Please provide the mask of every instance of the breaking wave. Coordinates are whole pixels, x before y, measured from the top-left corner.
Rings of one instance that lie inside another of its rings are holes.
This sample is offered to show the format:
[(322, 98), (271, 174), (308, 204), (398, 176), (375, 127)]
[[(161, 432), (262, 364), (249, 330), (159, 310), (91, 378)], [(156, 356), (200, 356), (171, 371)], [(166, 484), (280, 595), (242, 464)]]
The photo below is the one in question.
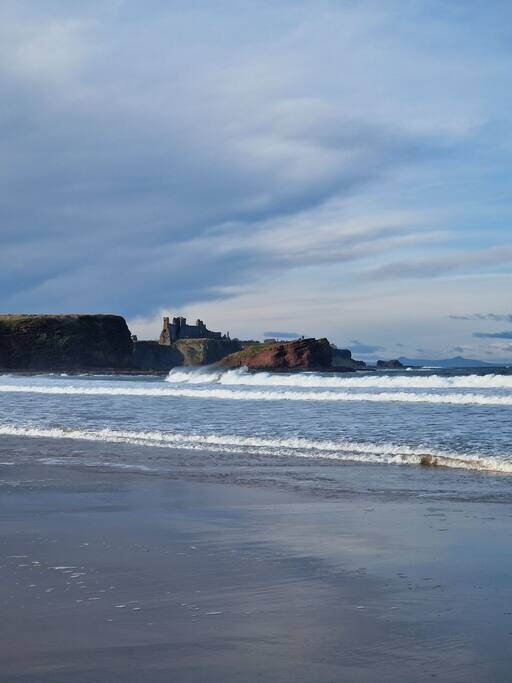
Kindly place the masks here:
[(390, 389), (512, 389), (512, 375), (489, 374), (485, 375), (445, 376), (434, 374), (427, 376), (413, 376), (373, 374), (352, 376), (328, 375), (317, 373), (283, 374), (264, 372), (250, 373), (246, 368), (224, 371), (217, 371), (210, 369), (186, 369), (173, 369), (166, 378), (167, 382), (173, 384), (203, 385), (210, 384), (229, 386), (293, 387), (302, 388), (350, 388), (363, 389), (367, 388)]
[(152, 387), (102, 386), (45, 385), (22, 385), (0, 384), (0, 393), (24, 393), (56, 395), (150, 397), (171, 398), (175, 397), (249, 401), (309, 401), (332, 402), (396, 402), (465, 405), (500, 406), (512, 406), (512, 395), (500, 395), (469, 393), (414, 393), (403, 391), (367, 393), (363, 392), (352, 393), (345, 391), (320, 391), (314, 389), (307, 391), (269, 390), (265, 391), (222, 388), (180, 388), (156, 386)]
[(424, 464), (450, 468), (508, 473), (512, 473), (512, 461), (507, 457), (494, 457), (449, 453), (427, 447), (414, 447), (389, 443), (376, 444), (345, 440), (333, 441), (313, 440), (299, 437), (279, 438), (248, 437), (235, 435), (199, 434), (183, 434), (158, 431), (131, 431), (104, 429), (95, 430), (87, 429), (44, 428), (33, 426), (20, 426), (0, 425), (0, 435), (9, 436), (37, 438), (66, 439), (112, 443), (120, 443), (154, 447), (240, 454), (238, 453), (280, 457), (293, 457), (367, 463), (413, 465)]

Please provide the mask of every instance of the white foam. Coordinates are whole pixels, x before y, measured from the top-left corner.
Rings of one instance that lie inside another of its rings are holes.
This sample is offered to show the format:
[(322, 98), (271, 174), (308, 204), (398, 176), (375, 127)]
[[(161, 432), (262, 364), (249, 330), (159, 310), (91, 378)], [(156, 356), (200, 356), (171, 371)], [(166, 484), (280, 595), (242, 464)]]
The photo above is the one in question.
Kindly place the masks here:
[(245, 368), (226, 371), (215, 371), (211, 369), (173, 369), (165, 380), (172, 384), (216, 384), (228, 386), (250, 386), (345, 389), (350, 388), (363, 389), (367, 388), (398, 389), (512, 389), (512, 375), (490, 374), (486, 375), (444, 376), (436, 374), (425, 376), (384, 375), (379, 373), (352, 376), (328, 375), (317, 373), (284, 374), (263, 372), (251, 373)]
[(266, 391), (218, 388), (211, 389), (205, 388), (200, 389), (153, 387), (50, 385), (17, 385), (1, 384), (0, 389), (1, 393), (27, 393), (57, 395), (102, 396), (150, 397), (170, 398), (174, 397), (253, 401), (312, 401), (345, 402), (351, 401), (423, 403), (467, 405), (512, 406), (512, 395), (502, 395), (467, 393), (416, 393), (396, 391), (368, 393), (362, 392), (352, 393), (344, 391), (278, 391), (270, 390)]
[[(166, 448), (239, 454), (237, 453), (282, 457), (318, 458), (343, 461), (390, 464), (421, 464), (425, 458), (440, 466), (463, 469), (512, 473), (512, 455), (506, 455), (489, 457), (483, 454), (450, 453), (427, 446), (412, 446), (390, 443), (369, 443), (346, 440), (330, 441), (313, 440), (300, 437), (286, 437), (274, 438), (234, 435), (173, 433), (157, 431), (147, 432), (113, 430), (109, 429), (85, 430), (29, 426), (25, 427), (0, 425), (0, 435), (28, 437), (81, 440), (111, 443), (121, 443)], [(70, 462), (70, 458), (61, 458), (57, 463)], [(55, 459), (46, 459), (50, 463), (55, 463)]]

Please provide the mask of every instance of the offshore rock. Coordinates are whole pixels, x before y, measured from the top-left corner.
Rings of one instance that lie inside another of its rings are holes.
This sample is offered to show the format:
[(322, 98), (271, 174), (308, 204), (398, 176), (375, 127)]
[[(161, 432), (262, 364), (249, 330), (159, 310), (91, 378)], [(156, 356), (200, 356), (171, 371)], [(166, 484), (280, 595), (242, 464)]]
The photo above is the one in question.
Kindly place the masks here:
[(247, 347), (240, 351), (230, 355), (221, 360), (218, 365), (224, 368), (236, 368), (245, 366), (253, 370), (289, 371), (306, 370), (330, 370), (332, 363), (332, 349), (327, 339), (318, 339), (309, 338), (280, 343), (260, 344)]
[(405, 367), (398, 359), (394, 359), (390, 360), (377, 360), (376, 367), (380, 369), (401, 369)]
[(132, 358), (132, 340), (125, 320), (121, 316), (77, 314), (71, 315), (21, 315), (0, 315), (0, 368), (12, 370), (50, 371), (57, 370), (88, 370), (105, 368), (118, 369), (130, 367)]

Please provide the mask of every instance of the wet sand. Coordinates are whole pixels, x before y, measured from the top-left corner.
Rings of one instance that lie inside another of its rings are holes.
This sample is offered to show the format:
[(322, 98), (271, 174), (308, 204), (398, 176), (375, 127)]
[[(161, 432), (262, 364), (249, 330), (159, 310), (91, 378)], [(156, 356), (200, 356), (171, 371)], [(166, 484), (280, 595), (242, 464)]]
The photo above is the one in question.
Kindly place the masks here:
[(12, 683), (117, 682), (287, 682), (508, 681), (512, 664), (512, 546), (510, 542), (512, 507), (505, 503), (435, 501), (357, 497), (329, 499), (271, 488), (195, 482), (90, 468), (40, 465), (0, 465), (0, 681)]

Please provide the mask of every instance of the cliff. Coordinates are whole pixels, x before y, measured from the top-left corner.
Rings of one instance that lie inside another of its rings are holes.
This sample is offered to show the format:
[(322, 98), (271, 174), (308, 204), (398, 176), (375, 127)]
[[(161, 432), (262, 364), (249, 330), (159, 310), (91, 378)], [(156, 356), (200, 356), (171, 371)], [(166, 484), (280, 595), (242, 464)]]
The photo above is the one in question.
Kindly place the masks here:
[(169, 345), (163, 345), (155, 341), (139, 341), (134, 343), (133, 366), (138, 369), (145, 370), (166, 371), (178, 366), (189, 365), (205, 365), (214, 363), (229, 355), (241, 349), (239, 341), (224, 339), (214, 339), (204, 338), (202, 339), (181, 339)]
[(0, 368), (4, 369), (41, 371), (97, 369), (105, 368), (120, 369), (130, 367), (132, 360), (132, 344), (130, 332), (123, 317), (114, 315), (77, 315), (0, 315)]
[(332, 350), (327, 339), (302, 339), (289, 342), (264, 344), (247, 347), (240, 351), (225, 357), (217, 364), (222, 368), (235, 368), (246, 366), (250, 369), (259, 370), (287, 371), (300, 370), (331, 370)]
[(166, 346), (162, 345), (157, 341), (136, 341), (133, 345), (133, 351), (132, 364), (135, 369), (150, 371), (167, 371), (182, 364), (182, 357), (174, 346)]
[(175, 342), (175, 346), (181, 355), (183, 360), (182, 365), (203, 365), (215, 363), (219, 361), (228, 355), (240, 351), (241, 347), (240, 343), (236, 340), (224, 339), (216, 339), (206, 338), (204, 339), (181, 339)]
[(332, 365), (334, 370), (341, 371), (339, 370), (345, 371), (362, 370), (366, 368), (366, 363), (363, 361), (353, 360), (350, 349), (340, 349), (332, 348)]

